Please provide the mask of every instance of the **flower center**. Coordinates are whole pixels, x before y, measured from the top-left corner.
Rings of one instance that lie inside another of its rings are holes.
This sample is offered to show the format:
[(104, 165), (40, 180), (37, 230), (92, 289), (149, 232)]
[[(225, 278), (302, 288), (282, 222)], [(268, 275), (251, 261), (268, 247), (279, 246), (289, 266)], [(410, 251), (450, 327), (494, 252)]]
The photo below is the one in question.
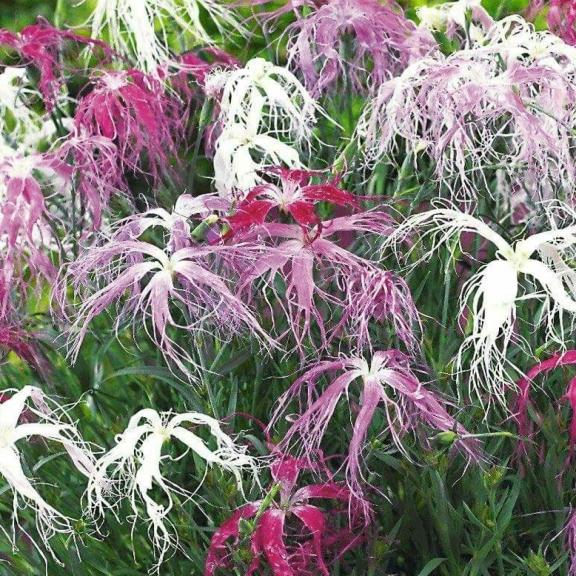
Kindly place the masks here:
[(114, 91), (118, 90), (123, 87), (127, 84), (126, 80), (124, 76), (119, 74), (107, 74), (103, 77), (103, 81), (105, 85), (110, 91)]
[(166, 427), (160, 426), (155, 429), (154, 433), (158, 435), (162, 438), (163, 442), (166, 442), (170, 440), (170, 433)]

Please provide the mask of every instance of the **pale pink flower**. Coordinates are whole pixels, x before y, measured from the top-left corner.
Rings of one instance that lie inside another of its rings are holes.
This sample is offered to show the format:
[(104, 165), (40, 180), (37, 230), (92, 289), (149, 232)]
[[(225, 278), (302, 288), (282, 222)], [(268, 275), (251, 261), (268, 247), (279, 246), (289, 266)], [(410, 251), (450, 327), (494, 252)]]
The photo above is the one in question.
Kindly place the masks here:
[(497, 169), (504, 171), (509, 180), (523, 184), (533, 202), (546, 198), (548, 187), (554, 188), (559, 196), (572, 197), (576, 176), (574, 145), (576, 87), (573, 62), (574, 50), (549, 34), (536, 32), (520, 18), (499, 21), (491, 28), (486, 45), (479, 45), (444, 56), (440, 53), (415, 61), (399, 76), (384, 83), (364, 113), (357, 130), (358, 136), (363, 139), (368, 164), (383, 160), (394, 162), (398, 151), (405, 149), (416, 165), (423, 154), (433, 160), (436, 176), (441, 184), (441, 191), (460, 201), (475, 201), (479, 193), (491, 192), (490, 180)]
[(239, 5), (246, 4), (250, 6), (264, 6), (271, 4), (270, 9), (255, 13), (255, 17), (262, 23), (264, 29), (273, 31), (281, 18), (286, 15), (292, 13), (296, 18), (300, 18), (304, 17), (304, 8), (316, 9), (325, 4), (327, 0), (283, 0), (280, 6), (278, 6), (279, 3), (272, 0), (240, 0)]
[(124, 175), (118, 148), (111, 138), (97, 134), (91, 135), (76, 131), (57, 143), (52, 152), (52, 156), (57, 158), (63, 163), (68, 165), (80, 200), (80, 210), (87, 211), (90, 216), (92, 229), (97, 229), (101, 227), (103, 214), (107, 210), (111, 197), (121, 194), (126, 197), (128, 192), (128, 186)]
[[(301, 409), (279, 446), (285, 448), (297, 443), (305, 453), (311, 454), (320, 448), (338, 404), (344, 397), (349, 403), (352, 396), (352, 383), (360, 382), (359, 407), (355, 417), (348, 452), (343, 463), (348, 484), (356, 497), (363, 499), (365, 479), (362, 460), (368, 437), (370, 425), (379, 406), (383, 409), (386, 421), (385, 430), (398, 450), (407, 455), (401, 439), (408, 433), (424, 427), (440, 432), (454, 432), (454, 447), (472, 461), (477, 462), (481, 459), (481, 453), (477, 440), (465, 437), (469, 434), (448, 412), (448, 403), (440, 395), (418, 379), (411, 368), (409, 358), (395, 349), (374, 353), (370, 362), (361, 357), (344, 357), (340, 359), (320, 361), (294, 382), (279, 400), (269, 426), (275, 426), (281, 417), (286, 416), (291, 400), (299, 397)], [(328, 386), (322, 389), (319, 381), (324, 376), (334, 375)]]
[(216, 194), (204, 194), (197, 197), (187, 194), (181, 194), (176, 201), (173, 210), (170, 212), (162, 208), (152, 208), (145, 211), (128, 217), (115, 224), (113, 239), (118, 240), (139, 240), (148, 229), (161, 229), (164, 233), (164, 239), (168, 252), (172, 253), (182, 248), (190, 247), (195, 243), (193, 227), (200, 226), (202, 221), (208, 225), (213, 220), (217, 220), (230, 209), (230, 203)]
[(75, 359), (92, 320), (108, 308), (116, 307), (115, 330), (127, 321), (132, 324), (135, 330), (142, 327), (161, 351), (168, 362), (173, 364), (188, 376), (192, 376), (189, 365), (197, 366), (191, 354), (172, 339), (171, 331), (180, 329), (187, 332), (204, 332), (217, 337), (232, 337), (244, 329), (267, 346), (273, 346), (271, 338), (262, 330), (253, 314), (235, 293), (233, 281), (225, 276), (230, 268), (222, 268), (223, 261), (240, 257), (246, 258), (254, 249), (249, 246), (190, 246), (171, 253), (144, 241), (111, 239), (103, 245), (89, 248), (69, 267), (62, 282), (70, 281), (79, 301), (70, 335), (71, 348), (70, 355)]
[[(416, 25), (405, 17), (400, 7), (392, 0), (381, 2), (377, 0), (329, 0), (306, 16), (298, 19), (286, 30), (289, 36), (288, 59), (290, 66), (301, 73), (308, 89), (316, 97), (334, 88), (339, 79), (346, 78), (355, 90), (370, 91), (405, 68), (412, 56), (412, 49), (408, 41), (416, 29)], [(433, 36), (429, 35), (429, 50), (434, 50), (436, 46)]]
[(44, 188), (65, 199), (70, 187), (70, 167), (48, 154), (38, 154), (27, 156), (13, 154), (0, 161), (0, 240), (6, 247), (8, 257), (18, 256), (21, 251), (30, 255), (30, 265), (38, 264), (45, 274), (52, 268), (44, 252), (45, 248), (52, 246), (53, 234), (49, 224), (49, 216), (44, 192)]

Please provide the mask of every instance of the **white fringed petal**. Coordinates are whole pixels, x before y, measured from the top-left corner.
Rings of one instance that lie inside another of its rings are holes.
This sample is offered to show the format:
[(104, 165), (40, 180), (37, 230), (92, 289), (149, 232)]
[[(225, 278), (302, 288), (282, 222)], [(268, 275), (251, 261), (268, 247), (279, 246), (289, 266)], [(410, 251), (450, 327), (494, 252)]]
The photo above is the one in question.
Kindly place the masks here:
[[(245, 468), (255, 472), (255, 461), (227, 435), (222, 431), (218, 421), (206, 415), (194, 412), (175, 415), (171, 413), (159, 413), (151, 409), (146, 409), (134, 414), (125, 431), (117, 437), (115, 446), (98, 460), (87, 489), (87, 501), (90, 512), (94, 515), (100, 515), (107, 509), (114, 511), (124, 499), (128, 499), (134, 513), (134, 522), (142, 517), (141, 504), (145, 507), (144, 519), (150, 524), (150, 533), (157, 555), (156, 571), (163, 562), (170, 549), (178, 547), (178, 537), (171, 527), (168, 515), (173, 506), (173, 494), (189, 498), (193, 496), (192, 492), (169, 481), (163, 474), (163, 463), (173, 460), (162, 452), (165, 445), (176, 440), (203, 459), (209, 466), (216, 465), (231, 472), (241, 487), (241, 473)], [(207, 426), (218, 447), (214, 450), (210, 449), (204, 440), (183, 426), (183, 424)], [(158, 501), (158, 496), (152, 494), (154, 487), (158, 487), (165, 496), (165, 502)]]
[[(34, 510), (36, 517), (36, 524), (42, 543), (53, 556), (48, 540), (56, 533), (73, 534), (73, 519), (62, 514), (49, 504), (36, 489), (33, 483), (25, 474), (22, 467), (22, 455), (18, 443), (36, 437), (59, 442), (67, 451), (74, 465), (83, 475), (87, 476), (94, 471), (94, 457), (87, 448), (73, 424), (65, 419), (65, 412), (58, 406), (56, 411), (50, 408), (46, 398), (40, 389), (30, 386), (25, 387), (0, 404), (0, 479), (7, 482), (14, 496), (13, 510), (14, 528), (18, 523), (18, 512), (22, 503)], [(17, 424), (25, 411), (34, 422)], [(3, 391), (1, 396), (5, 397), (14, 391)], [(11, 537), (14, 544), (14, 532)]]
[[(468, 371), (469, 389), (485, 404), (500, 403), (506, 407), (506, 391), (515, 385), (512, 373), (522, 373), (507, 357), (507, 350), (515, 335), (514, 327), (518, 299), (537, 299), (542, 301), (544, 314), (538, 322), (546, 325), (547, 337), (564, 346), (564, 326), (561, 312), (567, 313), (573, 321), (576, 316), (576, 300), (574, 296), (575, 274), (563, 257), (563, 251), (572, 251), (576, 245), (576, 227), (572, 226), (541, 232), (511, 245), (487, 225), (472, 216), (453, 209), (439, 208), (415, 215), (401, 224), (385, 243), (393, 247), (421, 228), (425, 228), (422, 238), (431, 240), (431, 245), (416, 262), (427, 261), (442, 245), (466, 232), (477, 234), (490, 242), (497, 248), (496, 259), (486, 265), (465, 283), (461, 297), (462, 314), (469, 308), (472, 314), (472, 330), (464, 341), (456, 357), (455, 370), (458, 377)], [(520, 296), (520, 280), (525, 277), (535, 283), (526, 286), (524, 295)], [(535, 259), (538, 254), (543, 260)]]

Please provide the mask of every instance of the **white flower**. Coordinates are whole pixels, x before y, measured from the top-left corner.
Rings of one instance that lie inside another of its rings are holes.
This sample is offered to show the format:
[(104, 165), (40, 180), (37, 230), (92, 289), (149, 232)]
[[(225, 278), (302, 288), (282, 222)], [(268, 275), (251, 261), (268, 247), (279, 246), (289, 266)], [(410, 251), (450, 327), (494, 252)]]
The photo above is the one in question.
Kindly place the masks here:
[(309, 140), (319, 106), (300, 82), (288, 69), (275, 65), (261, 58), (253, 58), (242, 68), (216, 72), (207, 80), (207, 91), (212, 94), (221, 93), (219, 101), (222, 112), (222, 121), (225, 125), (238, 123), (246, 124), (255, 101), (263, 101), (261, 113), (263, 124), (276, 135), (294, 136), (299, 140), (304, 139)]
[[(532, 235), (511, 245), (485, 223), (469, 215), (453, 209), (438, 208), (410, 217), (386, 241), (386, 245), (395, 244), (415, 230), (427, 226), (431, 226), (423, 236), (432, 239), (432, 245), (418, 262), (426, 260), (450, 239), (465, 232), (478, 234), (497, 247), (496, 260), (486, 264), (465, 283), (461, 297), (462, 308), (470, 306), (472, 314), (472, 332), (464, 341), (457, 355), (455, 369), (458, 376), (464, 372), (463, 365), (466, 351), (470, 350), (469, 386), (482, 402), (481, 391), (488, 391), (488, 405), (496, 401), (506, 406), (505, 392), (514, 385), (509, 371), (521, 372), (507, 357), (507, 350), (514, 335), (517, 301), (535, 299), (543, 303), (542, 319), (535, 322), (546, 324), (547, 336), (564, 346), (564, 328), (560, 312), (568, 312), (573, 320), (576, 316), (576, 303), (574, 291), (576, 275), (565, 260), (566, 252), (576, 248), (576, 226), (569, 226)], [(524, 294), (520, 295), (520, 281), (523, 277), (529, 281)]]
[[(18, 523), (18, 512), (23, 503), (35, 511), (37, 528), (42, 542), (53, 556), (48, 541), (55, 533), (73, 533), (72, 519), (62, 514), (48, 503), (37, 490), (32, 482), (25, 474), (22, 467), (21, 452), (17, 444), (21, 441), (26, 441), (33, 437), (38, 437), (58, 442), (65, 448), (77, 469), (87, 477), (92, 473), (94, 458), (81, 439), (79, 434), (71, 422), (63, 420), (64, 412), (62, 417), (48, 406), (47, 399), (39, 388), (27, 386), (17, 392), (8, 389), (0, 393), (0, 398), (4, 399), (11, 394), (10, 398), (0, 403), (0, 486), (2, 478), (7, 483), (13, 494), (13, 533), (11, 539), (14, 544), (15, 528)], [(32, 422), (20, 422), (26, 414)], [(0, 530), (10, 537), (4, 528), (0, 526)]]
[(476, 43), (482, 43), (485, 38), (484, 33), (492, 27), (493, 21), (481, 4), (481, 0), (459, 0), (455, 2), (448, 2), (435, 6), (424, 6), (417, 9), (417, 14), (420, 21), (420, 27), (433, 31), (438, 31), (447, 32), (451, 38), (456, 29), (463, 31), (467, 30), (471, 40)]
[[(126, 429), (116, 440), (116, 446), (100, 458), (90, 479), (87, 494), (88, 507), (93, 514), (102, 514), (106, 508), (113, 510), (125, 497), (129, 498), (135, 522), (141, 514), (138, 504), (143, 502), (146, 517), (150, 525), (151, 537), (158, 554), (156, 569), (162, 564), (169, 549), (178, 546), (178, 535), (170, 529), (167, 517), (174, 504), (173, 493), (189, 499), (194, 494), (163, 477), (161, 467), (167, 461), (174, 461), (170, 455), (162, 454), (163, 446), (175, 439), (206, 462), (208, 466), (217, 465), (233, 474), (241, 489), (241, 471), (246, 468), (255, 469), (255, 461), (225, 433), (221, 429), (217, 420), (206, 415), (194, 412), (181, 414), (159, 413), (151, 409), (144, 409), (132, 416)], [(207, 426), (218, 447), (214, 450), (210, 449), (205, 441), (188, 429), (186, 425)], [(165, 496), (166, 502), (158, 502), (153, 495), (153, 489), (156, 485)]]
[(16, 146), (19, 150), (24, 152), (34, 150), (39, 141), (53, 134), (49, 130), (53, 123), (45, 120), (34, 110), (26, 105), (25, 99), (38, 93), (27, 87), (28, 81), (26, 68), (6, 67), (0, 75), (0, 129), (4, 139), (12, 147)]
[[(214, 158), (215, 186), (218, 193), (223, 196), (229, 196), (235, 191), (246, 192), (255, 186), (259, 181), (258, 170), (267, 165), (278, 165), (282, 163), (291, 168), (296, 168), (301, 166), (298, 153), (295, 149), (266, 133), (259, 133), (259, 129), (262, 122), (263, 99), (260, 95), (253, 99), (251, 108), (245, 124), (237, 121), (226, 125), (216, 143), (216, 150)], [(255, 160), (252, 154), (257, 154), (259, 159)]]
[(168, 42), (169, 31), (166, 24), (170, 23), (170, 28), (178, 28), (179, 36), (184, 38), (189, 34), (197, 44), (213, 44), (213, 41), (201, 20), (200, 15), (204, 10), (221, 34), (227, 25), (241, 32), (245, 32), (230, 10), (224, 6), (217, 0), (98, 0), (90, 20), (93, 38), (101, 38), (106, 31), (109, 43), (117, 51), (126, 57), (132, 57), (139, 68), (147, 73), (156, 74), (159, 66), (170, 61), (171, 57)]

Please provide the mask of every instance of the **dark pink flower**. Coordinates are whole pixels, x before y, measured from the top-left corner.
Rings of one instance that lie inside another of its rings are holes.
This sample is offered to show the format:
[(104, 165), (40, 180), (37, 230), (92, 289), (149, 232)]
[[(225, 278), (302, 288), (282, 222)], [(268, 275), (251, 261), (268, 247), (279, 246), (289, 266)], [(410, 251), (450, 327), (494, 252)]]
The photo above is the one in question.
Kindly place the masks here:
[(137, 70), (115, 72), (108, 71), (93, 79), (93, 89), (79, 100), (74, 120), (78, 133), (90, 137), (100, 136), (111, 140), (116, 146), (119, 160), (124, 170), (135, 173), (148, 172), (156, 179), (170, 167), (171, 159), (176, 156), (179, 140), (183, 130), (182, 111), (179, 101), (168, 93), (166, 88), (160, 81)]
[(264, 170), (270, 174), (278, 176), (280, 184), (266, 183), (256, 186), (239, 202), (233, 215), (227, 218), (234, 232), (241, 231), (254, 225), (263, 225), (267, 217), (273, 209), (277, 209), (281, 213), (289, 214), (300, 226), (308, 226), (319, 224), (320, 220), (316, 213), (316, 207), (319, 202), (325, 202), (337, 206), (346, 206), (355, 207), (358, 203), (354, 195), (338, 187), (336, 182), (330, 182), (319, 184), (311, 184), (310, 180), (314, 174), (308, 171), (280, 167)]
[[(372, 211), (349, 216), (338, 217), (309, 228), (304, 228), (297, 224), (272, 223), (254, 227), (247, 234), (247, 238), (260, 239), (261, 253), (242, 273), (240, 286), (243, 291), (249, 289), (252, 296), (263, 296), (264, 302), (270, 302), (265, 294), (268, 289), (273, 294), (272, 307), (279, 307), (289, 326), (281, 336), (291, 333), (302, 355), (307, 342), (316, 351), (326, 348), (337, 336), (358, 338), (352, 345), (360, 346), (369, 345), (368, 325), (371, 320), (389, 320), (396, 329), (398, 336), (408, 348), (413, 349), (417, 344), (412, 330), (417, 314), (408, 288), (401, 278), (340, 246), (337, 241), (342, 234), (368, 232), (387, 235), (393, 223), (385, 212)], [(374, 299), (368, 299), (358, 295), (358, 290), (366, 289)], [(314, 325), (319, 333), (318, 337), (312, 335)]]
[[(338, 79), (346, 77), (355, 89), (364, 92), (378, 86), (405, 68), (411, 58), (412, 50), (409, 40), (417, 29), (414, 23), (407, 19), (398, 5), (392, 0), (381, 2), (377, 0), (330, 0), (305, 17), (299, 18), (287, 29), (290, 39), (288, 50), (289, 65), (300, 71), (310, 92), (316, 97), (334, 87)], [(429, 50), (436, 48), (433, 37), (429, 34)]]
[(40, 73), (39, 87), (47, 109), (51, 110), (55, 105), (64, 81), (61, 58), (63, 46), (67, 41), (83, 46), (100, 47), (106, 55), (110, 55), (111, 51), (103, 42), (73, 33), (69, 30), (56, 29), (43, 19), (39, 19), (37, 23), (23, 28), (18, 34), (7, 30), (0, 30), (0, 45), (6, 46), (16, 51), (24, 61), (24, 63), (33, 65)]
[[(545, 374), (559, 367), (572, 365), (576, 365), (576, 350), (569, 350), (563, 353), (557, 354), (534, 365), (517, 383), (518, 391), (515, 402), (514, 413), (514, 418), (518, 427), (518, 431), (522, 439), (519, 443), (518, 447), (521, 454), (527, 453), (526, 439), (533, 435), (533, 423), (529, 420), (528, 409), (531, 403), (530, 391), (535, 379), (541, 374)], [(576, 446), (576, 377), (569, 381), (564, 398), (569, 403), (572, 413), (569, 429), (569, 454), (567, 463), (572, 459)]]
[(12, 352), (17, 355), (41, 375), (45, 376), (49, 370), (49, 365), (46, 358), (32, 335), (22, 328), (12, 324), (8, 324), (0, 320), (0, 351)]
[(575, 27), (576, 19), (576, 2), (573, 0), (550, 0), (550, 4), (547, 17), (549, 29), (562, 38), (566, 42), (572, 45), (576, 45), (576, 31)]
[[(279, 400), (269, 427), (274, 426), (287, 411), (290, 403), (294, 398), (300, 398), (302, 409), (280, 444), (280, 449), (285, 449), (295, 443), (299, 444), (304, 452), (311, 454), (319, 449), (338, 404), (344, 397), (349, 403), (352, 396), (351, 385), (357, 381), (361, 383), (358, 396), (359, 407), (353, 425), (348, 454), (344, 462), (348, 486), (356, 497), (363, 499), (364, 474), (362, 461), (371, 423), (378, 406), (382, 407), (386, 421), (385, 430), (390, 436), (393, 443), (402, 453), (407, 454), (402, 442), (403, 435), (424, 426), (436, 431), (454, 433), (454, 446), (471, 460), (477, 462), (482, 458), (477, 441), (461, 437), (467, 435), (467, 431), (447, 412), (448, 403), (436, 392), (430, 389), (416, 377), (412, 370), (407, 356), (396, 350), (375, 352), (370, 363), (362, 357), (350, 357), (319, 362), (294, 382)], [(322, 376), (337, 374), (326, 388), (322, 389), (319, 382)]]
[[(299, 477), (302, 471), (317, 471), (319, 466), (312, 466), (309, 462), (280, 454), (271, 466), (273, 486), (269, 495), (263, 500), (246, 504), (240, 508), (214, 532), (206, 560), (204, 576), (214, 576), (223, 569), (227, 575), (232, 567), (232, 550), (238, 550), (244, 538), (249, 542), (251, 558), (245, 576), (261, 574), (262, 564), (267, 565), (274, 576), (329, 576), (329, 558), (335, 558), (361, 543), (370, 514), (363, 516), (350, 490), (345, 486), (332, 480), (297, 488)], [(316, 500), (337, 502), (340, 506), (327, 510), (310, 502)], [(340, 515), (348, 516), (349, 526), (339, 529), (335, 520)], [(276, 502), (276, 492), (280, 497)]]
[(207, 76), (216, 69), (223, 68), (238, 68), (242, 66), (241, 62), (234, 56), (214, 46), (208, 46), (196, 51), (188, 52), (181, 55), (178, 62), (181, 73), (192, 75), (198, 84), (204, 89)]

